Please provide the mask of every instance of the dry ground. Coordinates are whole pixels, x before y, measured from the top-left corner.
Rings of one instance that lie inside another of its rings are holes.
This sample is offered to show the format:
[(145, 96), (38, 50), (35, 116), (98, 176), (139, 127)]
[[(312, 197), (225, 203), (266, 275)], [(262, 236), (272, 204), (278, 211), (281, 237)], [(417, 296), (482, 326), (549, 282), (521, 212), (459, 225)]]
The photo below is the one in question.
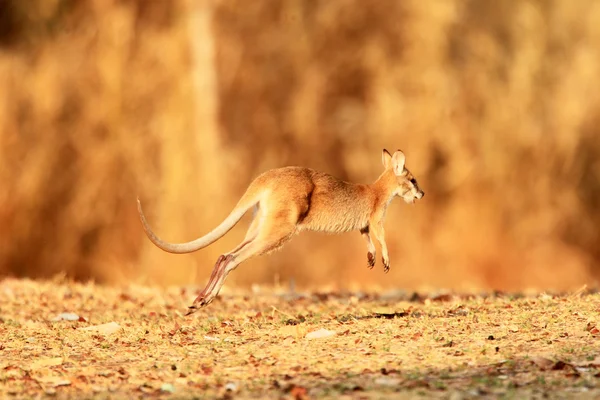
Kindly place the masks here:
[(438, 398), (505, 397), (597, 398), (600, 394), (600, 337), (597, 325), (600, 320), (600, 294), (586, 290), (559, 296), (544, 294), (525, 296), (499, 294), (467, 296), (390, 293), (378, 295), (352, 294), (304, 294), (276, 293), (257, 295), (230, 294), (221, 296), (211, 306), (189, 317), (182, 316), (194, 296), (194, 289), (177, 288), (166, 290), (142, 287), (113, 288), (59, 281), (37, 282), (18, 280), (0, 281), (0, 398), (27, 398), (50, 396), (57, 398), (130, 398), (149, 397), (172, 398), (369, 398), (430, 397)]

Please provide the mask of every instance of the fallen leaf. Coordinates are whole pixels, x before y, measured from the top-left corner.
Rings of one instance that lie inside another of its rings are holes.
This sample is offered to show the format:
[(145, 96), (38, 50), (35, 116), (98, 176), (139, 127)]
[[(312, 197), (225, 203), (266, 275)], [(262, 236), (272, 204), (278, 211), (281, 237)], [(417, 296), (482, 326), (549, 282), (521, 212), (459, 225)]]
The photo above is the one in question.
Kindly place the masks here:
[(38, 378), (37, 377), (36, 381), (44, 385), (53, 387), (66, 386), (72, 385), (71, 384), (70, 380), (62, 378), (63, 377), (53, 376), (46, 376), (48, 377)]
[(63, 320), (68, 321), (81, 321), (86, 322), (85, 318), (81, 317), (78, 315), (74, 313), (62, 313), (51, 320), (55, 322)]
[(126, 293), (121, 293), (119, 296), (120, 300), (125, 301), (135, 302), (135, 299), (130, 295)]
[(237, 384), (230, 382), (224, 386), (225, 391), (236, 392), (238, 388)]
[[(408, 389), (424, 388), (428, 388), (430, 386), (429, 382), (425, 379), (413, 379), (415, 380), (410, 380), (405, 384)], [(480, 394), (482, 393), (477, 393)]]
[(447, 314), (450, 316), (467, 316), (469, 313), (469, 309), (465, 308), (465, 307), (461, 305), (457, 307), (448, 311)]
[(213, 370), (213, 368), (209, 366), (203, 366), (205, 365), (201, 366), (202, 373), (205, 375), (209, 375), (212, 374)]
[(174, 336), (180, 329), (181, 328), (177, 321), (176, 321), (174, 326), (172, 330), (167, 333), (171, 336)]
[(538, 356), (531, 358), (532, 362), (543, 371), (551, 369), (554, 365), (553, 361), (544, 357)]
[(318, 329), (320, 330), (313, 331), (306, 334), (306, 339), (318, 339), (331, 337), (335, 335), (336, 333), (337, 332), (325, 329)]
[(552, 370), (562, 370), (566, 368), (569, 364), (568, 364), (564, 362), (559, 360), (553, 365)]
[(589, 320), (586, 325), (586, 326), (585, 330), (589, 332), (590, 331), (595, 328), (596, 328), (596, 324), (595, 321), (591, 320)]
[(381, 377), (376, 379), (375, 378), (374, 383), (375, 385), (391, 387), (395, 386), (399, 386), (400, 380), (396, 378), (385, 377)]
[(303, 387), (294, 385), (291, 389), (290, 391), (290, 395), (295, 399), (299, 400), (301, 399), (305, 399), (307, 396), (307, 389)]
[(308, 330), (307, 326), (301, 325), (284, 325), (279, 328), (277, 332), (279, 336), (283, 337), (287, 337), (300, 338), (305, 336)]
[(578, 369), (573, 364), (567, 363), (564, 362), (560, 360), (556, 362), (552, 368), (552, 370), (564, 370), (571, 371), (564, 374), (568, 377), (578, 377), (581, 375)]
[(389, 307), (377, 307), (372, 310), (374, 314), (379, 315), (394, 315), (396, 311), (396, 310)]
[(152, 393), (155, 391), (154, 387), (150, 384), (146, 382), (138, 387), (139, 390), (144, 393)]
[(297, 342), (296, 341), (293, 336), (288, 336), (284, 338), (281, 343), (287, 345), (293, 344)]
[[(390, 374), (394, 374), (399, 373), (399, 370), (392, 368), (393, 369), (381, 368), (380, 373), (381, 371), (381, 374), (386, 376)], [(399, 363), (401, 363), (400, 361)]]
[(170, 383), (163, 383), (161, 386), (160, 391), (163, 392), (174, 393), (175, 391), (175, 386)]
[(84, 331), (96, 332), (104, 334), (111, 334), (116, 332), (123, 328), (117, 323), (115, 322), (109, 322), (109, 323), (98, 325), (90, 326), (88, 327), (78, 328)]
[(32, 361), (29, 367), (31, 370), (35, 370), (55, 366), (61, 365), (63, 362), (63, 358), (61, 357), (58, 357), (54, 358), (45, 358), (39, 359)]
[(453, 296), (450, 294), (444, 293), (446, 294), (440, 294), (431, 298), (432, 301), (443, 302), (447, 302), (452, 300)]
[(579, 366), (585, 367), (589, 367), (596, 368), (600, 367), (600, 356), (596, 356), (593, 360), (580, 364)]

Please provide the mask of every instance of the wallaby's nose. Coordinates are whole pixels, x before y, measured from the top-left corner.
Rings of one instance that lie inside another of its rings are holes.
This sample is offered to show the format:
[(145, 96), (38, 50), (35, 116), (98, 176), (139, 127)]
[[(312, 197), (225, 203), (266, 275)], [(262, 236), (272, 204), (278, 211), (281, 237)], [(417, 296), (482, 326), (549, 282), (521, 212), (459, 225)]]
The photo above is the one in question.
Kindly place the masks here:
[(418, 199), (422, 199), (420, 198), (424, 197), (424, 193), (425, 192), (422, 191), (418, 192)]

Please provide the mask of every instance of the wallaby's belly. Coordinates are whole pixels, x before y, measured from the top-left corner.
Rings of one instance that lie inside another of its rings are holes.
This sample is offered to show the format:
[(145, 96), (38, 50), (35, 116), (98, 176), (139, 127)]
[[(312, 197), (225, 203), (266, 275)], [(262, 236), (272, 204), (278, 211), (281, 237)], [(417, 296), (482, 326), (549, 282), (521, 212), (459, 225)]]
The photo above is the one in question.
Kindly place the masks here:
[(350, 186), (344, 182), (337, 181), (325, 182), (317, 180), (313, 192), (310, 194), (308, 211), (299, 225), (299, 229), (325, 232), (336, 233), (346, 232), (361, 229), (368, 225), (370, 206), (370, 200), (360, 186)]
[(299, 225), (299, 229), (306, 230), (333, 233), (339, 233), (352, 231), (361, 229), (368, 225), (368, 217), (361, 215), (356, 215), (351, 208), (339, 207), (336, 210), (319, 208), (316, 208), (312, 208), (304, 219)]
[(357, 185), (342, 181), (328, 174), (318, 172), (308, 168), (292, 167), (285, 167), (276, 170), (272, 170), (264, 174), (257, 179), (256, 184), (264, 182), (270, 187), (269, 204), (280, 204), (283, 209), (287, 208), (298, 213), (297, 228), (303, 230), (337, 233), (358, 230), (367, 226), (372, 206), (372, 199), (364, 185)]

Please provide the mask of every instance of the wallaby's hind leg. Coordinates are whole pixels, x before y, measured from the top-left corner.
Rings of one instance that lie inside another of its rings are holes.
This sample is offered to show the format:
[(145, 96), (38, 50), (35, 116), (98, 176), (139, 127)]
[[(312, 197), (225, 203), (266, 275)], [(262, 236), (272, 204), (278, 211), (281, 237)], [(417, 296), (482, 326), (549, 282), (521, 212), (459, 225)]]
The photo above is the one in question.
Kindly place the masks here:
[(253, 218), (245, 236), (244, 240), (234, 249), (227, 254), (232, 254), (237, 253), (243, 248), (249, 244), (252, 240), (256, 238), (259, 232), (259, 227), (261, 219), (258, 214), (259, 206), (257, 205), (254, 209)]
[(222, 269), (222, 265), (228, 261), (227, 257), (235, 254), (242, 250), (245, 247), (250, 244), (251, 241), (255, 239), (258, 234), (260, 220), (257, 216), (259, 208), (258, 204), (254, 209), (253, 218), (244, 239), (238, 246), (228, 253), (223, 255), (220, 255), (215, 264), (207, 285), (198, 297), (199, 298), (205, 296), (212, 283), (215, 282), (215, 278), (217, 273)]
[[(188, 313), (192, 313), (196, 309), (208, 305), (219, 292), (228, 274), (240, 264), (250, 258), (276, 250), (282, 247), (286, 242), (290, 240), (296, 230), (296, 225), (298, 218), (298, 213), (289, 211), (283, 215), (279, 212), (277, 219), (260, 222), (256, 229), (257, 235), (248, 241), (245, 240), (230, 253), (220, 256), (216, 263), (210, 279), (206, 287), (195, 300)], [(247, 237), (255, 233), (249, 229)]]

